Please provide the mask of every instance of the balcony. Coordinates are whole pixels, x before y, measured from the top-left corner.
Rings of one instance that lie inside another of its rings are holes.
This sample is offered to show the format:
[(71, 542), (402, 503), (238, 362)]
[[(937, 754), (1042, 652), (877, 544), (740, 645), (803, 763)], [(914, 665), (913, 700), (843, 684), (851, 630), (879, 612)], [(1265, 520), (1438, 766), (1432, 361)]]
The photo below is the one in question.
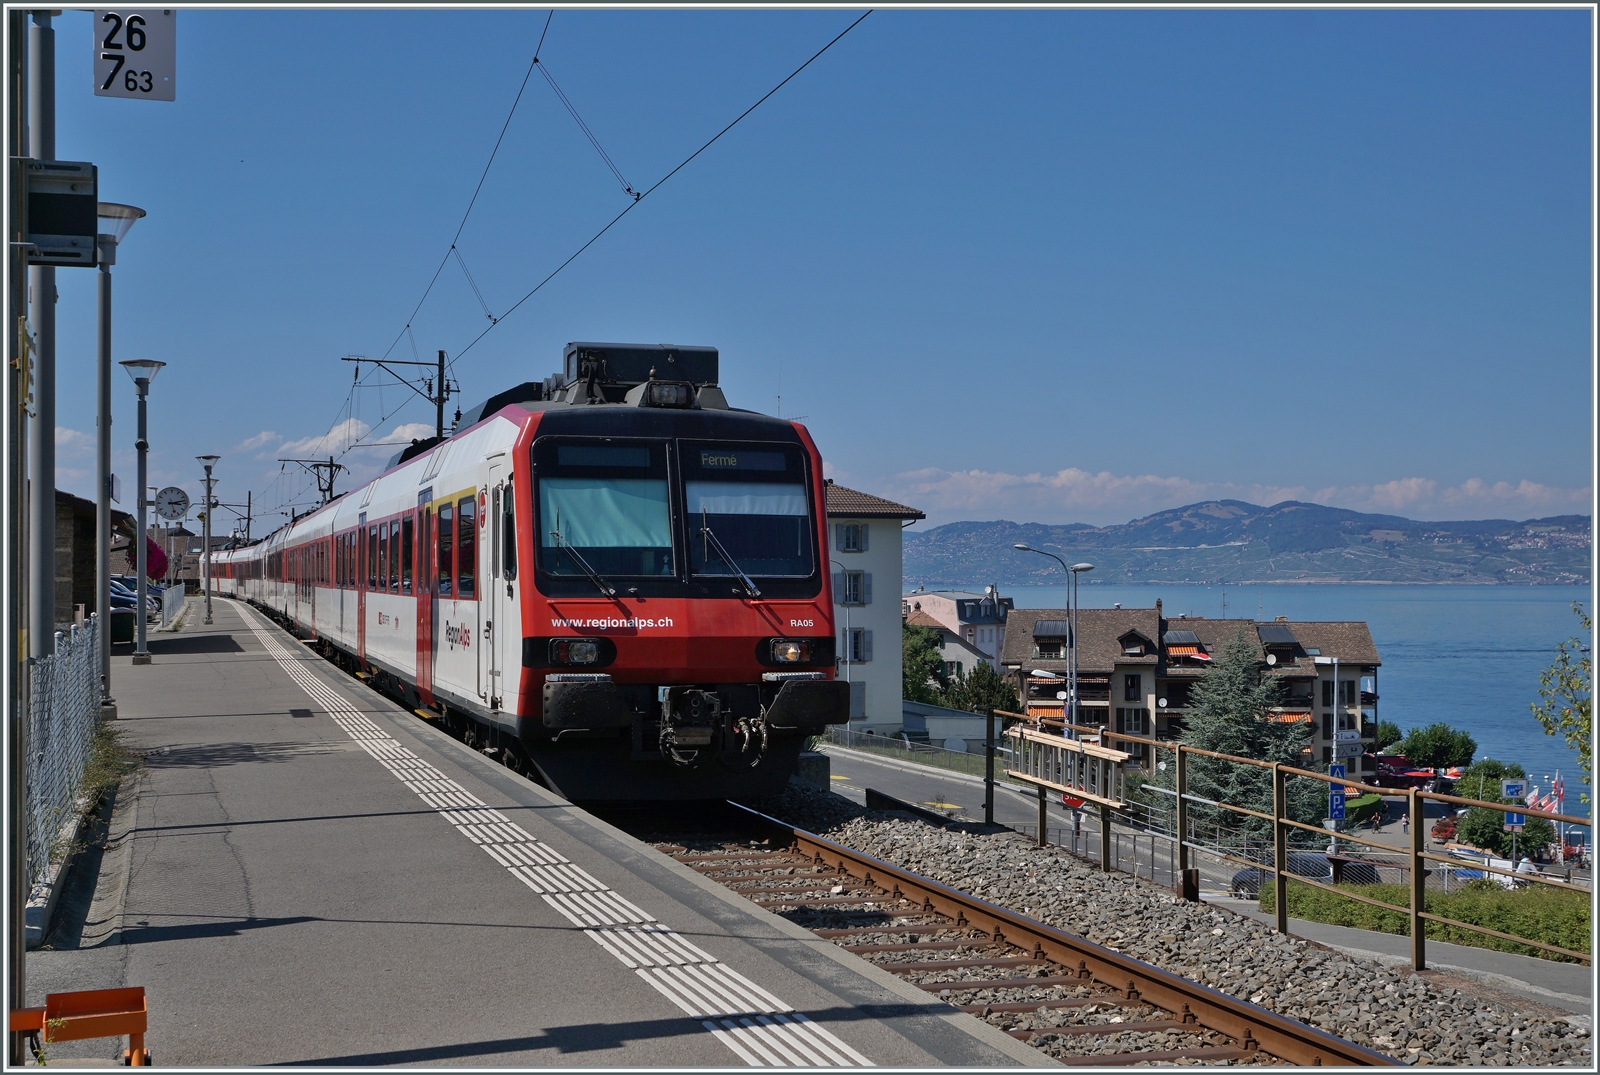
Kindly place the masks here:
[(1377, 703), (1379, 696), (1376, 692), (1364, 691), (1360, 691), (1360, 704), (1363, 706), (1372, 706)]
[(1283, 698), (1278, 708), (1287, 709), (1312, 709), (1314, 700), (1311, 695), (1294, 695)]

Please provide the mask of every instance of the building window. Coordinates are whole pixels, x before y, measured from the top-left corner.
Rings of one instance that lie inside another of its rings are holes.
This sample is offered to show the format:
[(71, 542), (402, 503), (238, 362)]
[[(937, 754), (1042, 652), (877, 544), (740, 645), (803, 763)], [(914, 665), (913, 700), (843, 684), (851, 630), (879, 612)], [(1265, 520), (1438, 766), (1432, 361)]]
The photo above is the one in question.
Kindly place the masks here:
[(1322, 761), (1325, 766), (1332, 762), (1332, 746), (1324, 746), (1322, 749)]
[(1334, 689), (1332, 680), (1322, 680), (1321, 684), (1322, 706), (1331, 707), (1334, 705), (1333, 694)]
[(1330, 741), (1333, 737), (1333, 714), (1330, 712), (1324, 712), (1321, 719), (1322, 729), (1322, 738)]
[(1129, 734), (1140, 735), (1146, 734), (1147, 720), (1148, 711), (1143, 708), (1117, 708), (1115, 730)]
[(1060, 659), (1062, 655), (1062, 643), (1058, 641), (1039, 641), (1036, 646), (1036, 656), (1042, 659)]
[(870, 662), (872, 658), (872, 631), (868, 629), (852, 629), (845, 634), (846, 645), (845, 650), (849, 662), (853, 664)]
[(958, 679), (963, 677), (963, 663), (947, 661), (943, 663), (944, 674), (947, 679)]
[(870, 603), (870, 573), (857, 571), (845, 571), (840, 578), (840, 592), (839, 603), (847, 605), (865, 605)]
[(1356, 692), (1357, 682), (1354, 680), (1345, 680), (1340, 682), (1340, 693), (1341, 705), (1349, 706), (1356, 704)]
[(1138, 674), (1128, 674), (1124, 676), (1125, 684), (1125, 701), (1141, 701), (1143, 696), (1142, 687), (1142, 676)]
[(836, 550), (842, 552), (865, 552), (868, 548), (868, 532), (869, 528), (867, 524), (836, 524)]

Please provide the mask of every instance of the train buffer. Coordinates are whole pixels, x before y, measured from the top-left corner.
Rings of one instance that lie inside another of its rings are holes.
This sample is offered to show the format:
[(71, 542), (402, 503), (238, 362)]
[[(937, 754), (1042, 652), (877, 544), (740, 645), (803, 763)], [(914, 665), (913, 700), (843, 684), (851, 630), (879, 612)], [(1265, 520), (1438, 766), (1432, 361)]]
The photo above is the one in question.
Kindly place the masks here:
[(131, 1066), (150, 1066), (152, 1057), (145, 1044), (148, 1009), (143, 986), (46, 994), (44, 1006), (16, 1009), (10, 1012), (9, 1030), (33, 1034), (35, 1056), (44, 1059), (44, 1045), (54, 1042), (74, 1041), (127, 1035), (130, 1047), (123, 1052), (124, 1062)]

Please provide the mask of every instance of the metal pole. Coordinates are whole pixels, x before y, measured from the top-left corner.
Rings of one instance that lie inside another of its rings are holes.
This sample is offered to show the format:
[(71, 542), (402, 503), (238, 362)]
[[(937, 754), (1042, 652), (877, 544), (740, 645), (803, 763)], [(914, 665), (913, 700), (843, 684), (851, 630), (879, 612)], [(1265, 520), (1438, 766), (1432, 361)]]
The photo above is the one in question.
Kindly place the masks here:
[(1041, 783), (1038, 787), (1038, 841), (1037, 846), (1044, 847), (1047, 843), (1047, 808), (1046, 787)]
[(1288, 935), (1287, 886), (1288, 880), (1286, 835), (1287, 827), (1282, 823), (1287, 813), (1286, 790), (1286, 778), (1280, 764), (1273, 764), (1274, 821), (1273, 825), (1274, 847), (1274, 881), (1276, 928), (1281, 934)]
[(1187, 834), (1188, 809), (1186, 800), (1187, 790), (1187, 766), (1184, 745), (1178, 744), (1176, 750), (1175, 768), (1176, 808), (1175, 824), (1176, 828), (1177, 868), (1181, 873), (1189, 868), (1189, 851), (1186, 840)]
[(247, 544), (251, 541), (252, 494), (252, 491), (247, 490), (247, 510), (245, 520), (245, 540)]
[[(1067, 724), (1075, 729), (1078, 723), (1077, 702), (1077, 677), (1075, 603), (1075, 589), (1076, 575), (1069, 568), (1067, 572), (1067, 587), (1069, 628), (1068, 647), (1068, 679)], [(1081, 734), (1075, 731), (1068, 736), (1081, 738)]]
[(136, 646), (132, 659), (133, 665), (149, 665), (151, 661), (146, 642), (147, 560), (148, 556), (147, 517), (147, 395), (150, 383), (147, 378), (138, 378), (135, 382), (138, 396), (137, 413), (138, 432), (136, 441), (138, 494), (137, 501), (137, 533), (135, 539), (136, 587), (137, 599), (135, 612)]
[(994, 825), (994, 785), (995, 741), (995, 710), (991, 706), (987, 712), (987, 720), (985, 754), (985, 786), (984, 817), (986, 825)]
[(442, 439), (444, 434), (443, 424), (445, 396), (444, 385), (446, 352), (442, 349), (437, 351), (437, 379), (435, 385), (436, 422), (436, 436)]
[(116, 241), (109, 235), (99, 235), (99, 270), (98, 275), (96, 396), (97, 410), (96, 443), (96, 583), (95, 610), (101, 617), (98, 658), (100, 677), (101, 706), (115, 703), (110, 688), (110, 549), (112, 537), (111, 511), (112, 339), (112, 278), (110, 270), (115, 261)]
[(203, 524), (203, 567), (205, 602), (206, 609), (204, 623), (208, 625), (213, 623), (211, 591), (211, 521), (214, 499), (212, 494), (214, 483), (211, 464), (205, 464), (206, 509)]
[[(54, 651), (56, 570), (55, 565), (56, 267), (35, 264), (29, 268), (31, 319), (36, 338), (36, 357), (33, 375), (34, 416), (28, 427), (29, 577), (29, 655), (39, 658)], [(34, 11), (28, 34), (28, 155), (37, 160), (55, 160), (56, 151), (54, 34), (49, 11)]]
[(1419, 810), (1425, 804), (1414, 787), (1408, 790), (1408, 806), (1412, 823), (1410, 837), (1410, 929), (1413, 970), (1419, 972), (1426, 970), (1426, 925), (1423, 917), (1426, 873), (1422, 856), (1424, 849), (1422, 815)]
[(1111, 809), (1108, 804), (1100, 803), (1100, 810), (1102, 871), (1109, 873), (1113, 870)]
[[(11, 159), (7, 230), (11, 290), (7, 294), (6, 350), (9, 360), (3, 373), (6, 457), (3, 498), (8, 517), (3, 540), (4, 577), (14, 582), (6, 594), (0, 632), (7, 707), (8, 842), (7, 931), (7, 985), (10, 1004), (15, 1008), (26, 1004), (25, 909), (28, 892), (26, 795), (27, 717), (29, 706), (25, 633), (28, 616), (26, 558), (26, 432), (23, 391), (26, 375), (25, 319), (27, 302), (27, 259), (24, 246), (25, 196), (21, 158), (26, 155), (27, 79), (27, 14), (21, 10), (7, 10), (7, 96), (11, 111), (7, 115), (8, 154)], [(8, 1039), (8, 1061), (13, 1067), (24, 1065), (24, 1034), (12, 1031)]]

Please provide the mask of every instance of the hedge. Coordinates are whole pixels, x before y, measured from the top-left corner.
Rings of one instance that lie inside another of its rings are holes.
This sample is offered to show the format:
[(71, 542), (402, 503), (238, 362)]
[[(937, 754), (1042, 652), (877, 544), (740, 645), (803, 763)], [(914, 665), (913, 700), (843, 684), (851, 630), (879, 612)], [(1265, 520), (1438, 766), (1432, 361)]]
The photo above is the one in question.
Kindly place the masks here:
[[(1487, 879), (1468, 883), (1456, 892), (1426, 892), (1424, 907), (1430, 913), (1575, 951), (1591, 953), (1591, 905), (1587, 893), (1562, 891), (1535, 884), (1513, 891)], [(1409, 911), (1382, 909), (1291, 880), (1288, 887), (1290, 916), (1298, 919), (1409, 936)], [(1430, 939), (1533, 956), (1563, 962), (1577, 962), (1570, 958), (1461, 928), (1430, 921), (1426, 933)], [(1403, 884), (1341, 885), (1348, 891), (1403, 908), (1409, 908), (1409, 887)], [(1275, 910), (1274, 887), (1264, 885), (1260, 897), (1260, 908), (1269, 913)]]

